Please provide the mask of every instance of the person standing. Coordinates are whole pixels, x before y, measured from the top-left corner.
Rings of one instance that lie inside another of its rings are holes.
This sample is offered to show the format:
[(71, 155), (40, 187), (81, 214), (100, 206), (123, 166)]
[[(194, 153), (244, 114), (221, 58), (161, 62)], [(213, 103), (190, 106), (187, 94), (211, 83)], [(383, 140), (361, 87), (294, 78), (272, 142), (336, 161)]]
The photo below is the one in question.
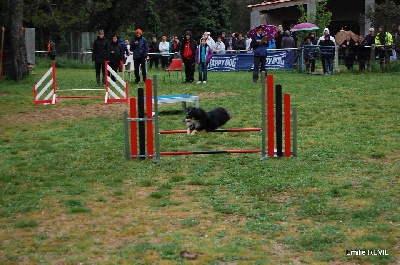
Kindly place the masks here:
[(56, 54), (55, 43), (51, 40), (53, 39), (49, 38), (47, 44), (47, 50), (46, 55), (50, 57), (48, 58), (53, 61), (55, 60)]
[(246, 51), (246, 43), (245, 39), (244, 39), (242, 34), (238, 34), (238, 38), (236, 39), (235, 46), (232, 48), (235, 50), (239, 53), (245, 53)]
[(228, 50), (229, 48), (229, 40), (226, 36), (226, 33), (224, 32), (222, 32), (221, 36), (221, 40), (223, 43), (225, 47), (225, 50)]
[(311, 47), (315, 45), (313, 42), (312, 44), (311, 37), (309, 36), (305, 38), (305, 40), (302, 45), (303, 49), (303, 57), (305, 62), (306, 68), (307, 73), (314, 73), (315, 71), (315, 58), (316, 56), (315, 47)]
[(205, 39), (209, 47), (210, 45), (211, 49), (214, 49), (215, 43), (215, 42), (211, 36), (210, 37), (211, 33), (209, 32), (204, 32), (203, 36)]
[(372, 49), (375, 50), (375, 32), (374, 28), (371, 27), (369, 30), (369, 34), (365, 36), (364, 41), (365, 39), (365, 44), (366, 54), (366, 63), (368, 70), (370, 67), (371, 61), (376, 59), (374, 55), (372, 59), (371, 57), (371, 53)]
[(169, 62), (169, 55), (170, 45), (168, 41), (167, 42), (167, 38), (164, 34), (164, 37), (163, 35), (161, 41), (159, 44), (159, 50), (161, 58), (161, 67), (164, 69), (168, 68)]
[(173, 59), (177, 59), (181, 58), (180, 52), (181, 48), (181, 42), (179, 40), (178, 36), (174, 36), (173, 42), (172, 43), (171, 50), (173, 54)]
[(341, 44), (341, 48), (343, 48), (344, 52), (345, 61), (345, 65), (348, 71), (353, 69), (353, 67), (355, 56), (354, 54), (355, 42), (352, 38), (350, 34), (348, 34), (347, 33), (346, 38)]
[(276, 38), (275, 36), (276, 49), (281, 49), (281, 46), (282, 40), (284, 36), (284, 32), (283, 27), (282, 25), (278, 25), (277, 30), (278, 32)]
[(326, 33), (324, 41), (320, 41), (319, 46), (320, 44), (321, 60), (324, 65), (323, 64), (324, 73), (325, 75), (329, 75), (333, 73), (333, 62), (335, 54), (335, 42), (330, 39), (330, 35)]
[(295, 42), (294, 38), (293, 38), (288, 30), (284, 32), (284, 36), (281, 41), (280, 48), (283, 49), (288, 49), (295, 48)]
[(151, 53), (150, 56), (150, 63), (149, 68), (151, 69), (154, 63), (155, 68), (158, 69), (159, 59), (159, 55), (160, 51), (159, 48), (159, 44), (156, 37), (155, 36), (152, 38), (152, 42), (149, 45), (149, 53)]
[(99, 30), (97, 39), (95, 40), (93, 44), (92, 55), (92, 59), (95, 63), (96, 79), (97, 86), (100, 86), (100, 70), (101, 72), (103, 77), (102, 78), (102, 83), (105, 84), (105, 61), (108, 61), (110, 52), (109, 44), (108, 40), (104, 37), (104, 32), (103, 30)]
[(399, 25), (395, 33), (395, 45), (396, 57), (399, 62), (400, 60), (400, 25)]
[(199, 45), (198, 46), (196, 50), (195, 57), (196, 63), (200, 66), (198, 67), (199, 73), (199, 80), (197, 84), (201, 83), (206, 84), (207, 78), (207, 67), (213, 55), (213, 53), (212, 49), (207, 43), (205, 38), (201, 38), (201, 44)]
[(382, 69), (386, 63), (389, 63), (392, 52), (393, 38), (391, 33), (385, 31), (383, 26), (378, 27), (378, 32), (376, 35), (375, 40), (375, 44), (381, 47), (378, 47), (378, 56), (380, 60), (380, 65)]
[(251, 46), (253, 49), (254, 58), (253, 71), (253, 76), (252, 78), (254, 84), (258, 81), (259, 74), (259, 70), (264, 71), (266, 71), (266, 61), (267, 53), (268, 39), (264, 33), (263, 34), (263, 30), (262, 26), (257, 28), (257, 32), (255, 35), (252, 39)]
[(185, 36), (185, 38), (181, 46), (181, 52), (182, 58), (185, 68), (185, 83), (191, 83), (194, 81), (195, 63), (195, 54), (197, 46), (196, 42), (193, 40), (192, 35), (190, 31), (186, 31)]
[(145, 81), (147, 77), (146, 61), (148, 53), (148, 44), (147, 40), (143, 37), (143, 33), (141, 29), (137, 29), (135, 32), (136, 36), (135, 37), (132, 41), (131, 44), (131, 50), (133, 53), (135, 80), (135, 84), (139, 84), (140, 82), (140, 77), (139, 66), (140, 68), (142, 73), (143, 81)]
[(359, 41), (355, 42), (355, 54), (357, 58), (359, 65), (359, 72), (361, 72), (365, 71), (366, 57), (367, 55), (366, 44), (364, 37), (361, 35), (359, 35), (358, 40)]
[[(117, 35), (114, 35), (112, 38), (112, 42), (110, 43), (110, 47), (109, 64), (112, 69), (116, 72), (117, 72), (121, 61), (124, 61), (124, 51), (119, 42)], [(116, 81), (116, 79), (110, 72), (109, 75), (113, 81)]]
[(214, 53), (217, 54), (225, 54), (225, 46), (223, 42), (222, 41), (221, 37), (219, 37), (218, 36), (217, 41), (213, 50)]

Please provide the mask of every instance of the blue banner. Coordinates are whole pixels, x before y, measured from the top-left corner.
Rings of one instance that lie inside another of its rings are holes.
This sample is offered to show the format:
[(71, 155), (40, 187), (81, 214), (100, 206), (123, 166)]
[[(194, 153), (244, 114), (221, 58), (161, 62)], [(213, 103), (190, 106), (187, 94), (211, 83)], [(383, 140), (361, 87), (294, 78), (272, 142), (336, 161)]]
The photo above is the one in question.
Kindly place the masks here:
[[(242, 70), (247, 71), (254, 69), (253, 62), (253, 53), (227, 53), (225, 54), (214, 54), (208, 66), (208, 70), (215, 71), (238, 71)], [(294, 62), (294, 50), (278, 50), (276, 51), (268, 50), (266, 62), (266, 69), (275, 69), (292, 70)]]

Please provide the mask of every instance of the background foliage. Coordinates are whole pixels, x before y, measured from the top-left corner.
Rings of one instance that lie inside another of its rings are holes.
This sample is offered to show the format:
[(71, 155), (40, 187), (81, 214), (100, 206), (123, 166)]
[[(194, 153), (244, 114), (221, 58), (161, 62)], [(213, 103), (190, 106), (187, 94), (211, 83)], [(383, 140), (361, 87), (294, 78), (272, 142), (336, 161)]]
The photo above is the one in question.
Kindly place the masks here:
[[(237, 32), (246, 33), (250, 26), (250, 11), (247, 5), (260, 2), (256, 0), (230, 0), (226, 1), (218, 0), (173, 1), (167, 0), (141, 0), (137, 1), (125, 0), (96, 1), (90, 0), (81, 1), (63, 0), (24, 0), (24, 27), (35, 27), (39, 39), (43, 39), (43, 43), (50, 36), (55, 40), (59, 49), (64, 45), (68, 45), (70, 32), (96, 31), (103, 28), (107, 35), (116, 33), (130, 39), (133, 30), (137, 27), (143, 30), (146, 37), (168, 35), (181, 35), (187, 30), (191, 30), (195, 36), (199, 36), (206, 30), (215, 35), (224, 32)], [(12, 0), (0, 0), (0, 26), (9, 27), (8, 10)]]

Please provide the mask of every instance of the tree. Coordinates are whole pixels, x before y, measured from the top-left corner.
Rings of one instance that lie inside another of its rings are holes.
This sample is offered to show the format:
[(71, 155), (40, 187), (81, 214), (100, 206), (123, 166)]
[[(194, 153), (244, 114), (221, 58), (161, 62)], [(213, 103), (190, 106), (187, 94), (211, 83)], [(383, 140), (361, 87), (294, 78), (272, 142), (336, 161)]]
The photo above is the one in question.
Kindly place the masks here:
[(213, 34), (221, 31), (220, 29), (227, 26), (229, 22), (229, 10), (226, 5), (225, 1), (207, 0), (197, 0), (191, 1), (177, 0), (177, 11), (179, 15), (181, 23), (182, 30), (191, 30), (194, 37), (200, 37), (204, 31), (209, 31)]
[(20, 80), (29, 73), (25, 41), (23, 23), (23, 0), (10, 0), (10, 38), (12, 59), (11, 68), (11, 78), (17, 81)]
[(303, 5), (299, 5), (298, 8), (300, 11), (301, 15), (297, 22), (301, 23), (304, 22), (308, 22), (313, 23), (319, 27), (319, 30), (316, 30), (316, 36), (322, 35), (323, 31), (323, 29), (327, 27), (330, 23), (331, 22), (332, 12), (328, 11), (327, 8), (328, 0), (324, 0), (320, 2), (316, 1), (316, 13), (312, 13), (312, 12), (308, 14)]
[(367, 21), (376, 27), (383, 26), (386, 31), (390, 31), (395, 30), (400, 23), (400, 5), (396, 5), (392, 0), (386, 0), (381, 4), (370, 5), (366, 7), (365, 16), (361, 16), (360, 19), (362, 21)]
[(153, 34), (157, 36), (159, 33), (160, 35), (161, 23), (160, 17), (159, 15), (156, 11), (156, 7), (155, 3), (151, 0), (147, 0), (146, 11), (145, 9), (146, 16), (148, 21), (149, 29)]

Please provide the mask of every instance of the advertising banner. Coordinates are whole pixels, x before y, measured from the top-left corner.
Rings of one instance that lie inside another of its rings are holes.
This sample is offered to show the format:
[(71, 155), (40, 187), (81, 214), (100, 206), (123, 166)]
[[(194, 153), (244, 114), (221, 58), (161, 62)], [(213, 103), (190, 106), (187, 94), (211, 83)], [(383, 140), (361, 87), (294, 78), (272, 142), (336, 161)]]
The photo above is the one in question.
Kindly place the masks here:
[[(248, 71), (254, 69), (253, 62), (253, 53), (227, 53), (225, 54), (214, 54), (208, 66), (208, 70), (215, 71)], [(266, 65), (266, 69), (273, 69), (292, 70), (294, 62), (294, 50), (281, 50), (271, 51), (269, 50), (267, 54)]]

